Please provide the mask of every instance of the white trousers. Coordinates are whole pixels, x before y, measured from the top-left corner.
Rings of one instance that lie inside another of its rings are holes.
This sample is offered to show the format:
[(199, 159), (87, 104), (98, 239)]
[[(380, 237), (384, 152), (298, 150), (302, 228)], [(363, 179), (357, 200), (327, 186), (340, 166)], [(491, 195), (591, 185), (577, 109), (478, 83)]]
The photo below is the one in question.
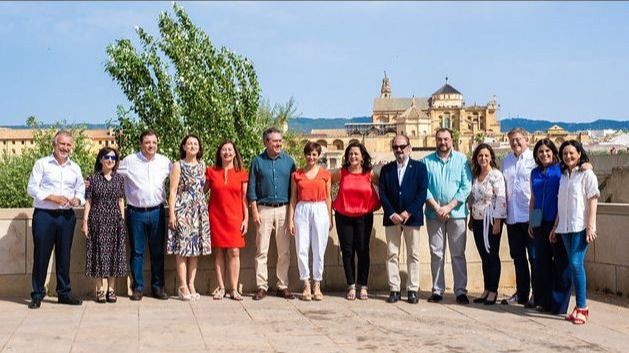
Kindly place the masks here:
[(299, 272), (301, 280), (310, 280), (309, 261), (309, 251), (312, 247), (313, 262), (313, 279), (316, 281), (321, 281), (324, 267), (324, 256), (328, 240), (330, 220), (327, 206), (325, 201), (309, 202), (303, 201), (299, 201), (295, 207), (294, 222), (296, 231), (295, 240)]

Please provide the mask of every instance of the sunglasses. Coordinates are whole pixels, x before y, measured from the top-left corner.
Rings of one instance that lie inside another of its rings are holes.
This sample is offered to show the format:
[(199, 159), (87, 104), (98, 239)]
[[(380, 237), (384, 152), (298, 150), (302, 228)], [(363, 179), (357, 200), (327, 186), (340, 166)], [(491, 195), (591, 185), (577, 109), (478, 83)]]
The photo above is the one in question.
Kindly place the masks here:
[(395, 150), (404, 150), (407, 146), (408, 148), (408, 144), (405, 144), (401, 145), (392, 145), (392, 149)]
[(118, 158), (114, 155), (115, 156), (110, 155), (106, 155), (102, 157), (105, 160), (109, 160), (116, 161), (117, 159)]

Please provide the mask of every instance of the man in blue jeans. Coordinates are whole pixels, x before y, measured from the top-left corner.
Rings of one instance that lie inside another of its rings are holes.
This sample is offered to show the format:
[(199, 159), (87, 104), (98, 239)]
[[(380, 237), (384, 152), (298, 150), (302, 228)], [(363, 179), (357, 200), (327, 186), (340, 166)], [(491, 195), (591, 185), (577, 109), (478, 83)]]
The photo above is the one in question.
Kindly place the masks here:
[(164, 290), (164, 256), (165, 216), (164, 205), (165, 195), (164, 182), (169, 175), (172, 165), (168, 158), (157, 153), (157, 136), (153, 130), (145, 130), (140, 137), (140, 152), (128, 156), (121, 161), (118, 171), (124, 178), (125, 193), (127, 201), (127, 222), (131, 247), (131, 271), (133, 279), (131, 300), (141, 300), (144, 293), (143, 262), (146, 240), (148, 240), (151, 262), (151, 282), (152, 296), (159, 299), (169, 299)]

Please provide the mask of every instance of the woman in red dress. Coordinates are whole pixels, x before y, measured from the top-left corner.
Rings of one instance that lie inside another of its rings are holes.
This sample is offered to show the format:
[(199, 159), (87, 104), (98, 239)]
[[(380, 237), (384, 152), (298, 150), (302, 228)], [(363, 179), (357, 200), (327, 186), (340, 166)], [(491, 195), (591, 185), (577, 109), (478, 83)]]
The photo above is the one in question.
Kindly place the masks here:
[[(232, 299), (241, 301), (242, 297), (238, 290), (238, 285), (240, 266), (239, 250), (245, 246), (245, 241), (244, 237), (247, 232), (248, 224), (248, 210), (246, 200), (246, 194), (248, 178), (248, 172), (244, 169), (241, 156), (233, 142), (226, 140), (221, 143), (216, 152), (215, 159), (215, 165), (206, 169), (206, 189), (210, 189), (209, 214), (212, 244), (215, 248), (215, 263), (218, 286), (213, 293), (214, 299), (222, 299), (226, 294), (224, 282), (224, 272), (228, 274), (231, 288), (229, 292)], [(227, 253), (227, 263), (225, 259), (225, 253)]]

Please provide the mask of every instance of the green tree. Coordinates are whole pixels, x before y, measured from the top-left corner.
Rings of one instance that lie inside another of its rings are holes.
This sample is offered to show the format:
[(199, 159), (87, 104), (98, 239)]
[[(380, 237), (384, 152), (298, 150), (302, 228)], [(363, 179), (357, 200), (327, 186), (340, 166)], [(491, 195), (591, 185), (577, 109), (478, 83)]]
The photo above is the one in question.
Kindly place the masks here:
[(53, 149), (52, 145), (54, 134), (61, 128), (71, 131), (74, 141), (71, 159), (80, 165), (84, 177), (90, 174), (93, 170), (96, 155), (91, 152), (88, 138), (84, 135), (85, 126), (71, 126), (64, 122), (58, 122), (46, 128), (34, 117), (28, 117), (27, 124), (33, 131), (34, 147), (24, 150), (20, 155), (9, 155), (5, 153), (0, 157), (0, 199), (0, 208), (21, 208), (32, 207), (33, 201), (27, 193), (28, 179), (36, 159), (52, 154)]
[[(173, 3), (174, 16), (166, 12), (160, 13), (158, 21), (159, 37), (155, 38), (139, 27), (135, 28), (142, 47), (138, 51), (128, 39), (120, 39), (106, 48), (108, 59), (105, 65), (105, 70), (121, 88), (131, 104), (130, 108), (117, 107), (117, 124), (113, 124), (116, 140), (124, 156), (137, 149), (139, 134), (146, 128), (154, 129), (160, 140), (160, 151), (172, 159), (177, 159), (180, 140), (189, 132), (199, 136), (208, 152), (213, 151), (223, 139), (231, 139), (236, 142), (246, 163), (262, 150), (261, 134), (269, 121), (259, 114), (260, 92), (257, 76), (252, 61), (226, 48), (214, 46), (208, 35), (192, 23), (191, 19), (180, 5)], [(205, 153), (205, 160), (213, 164), (213, 153)]]

